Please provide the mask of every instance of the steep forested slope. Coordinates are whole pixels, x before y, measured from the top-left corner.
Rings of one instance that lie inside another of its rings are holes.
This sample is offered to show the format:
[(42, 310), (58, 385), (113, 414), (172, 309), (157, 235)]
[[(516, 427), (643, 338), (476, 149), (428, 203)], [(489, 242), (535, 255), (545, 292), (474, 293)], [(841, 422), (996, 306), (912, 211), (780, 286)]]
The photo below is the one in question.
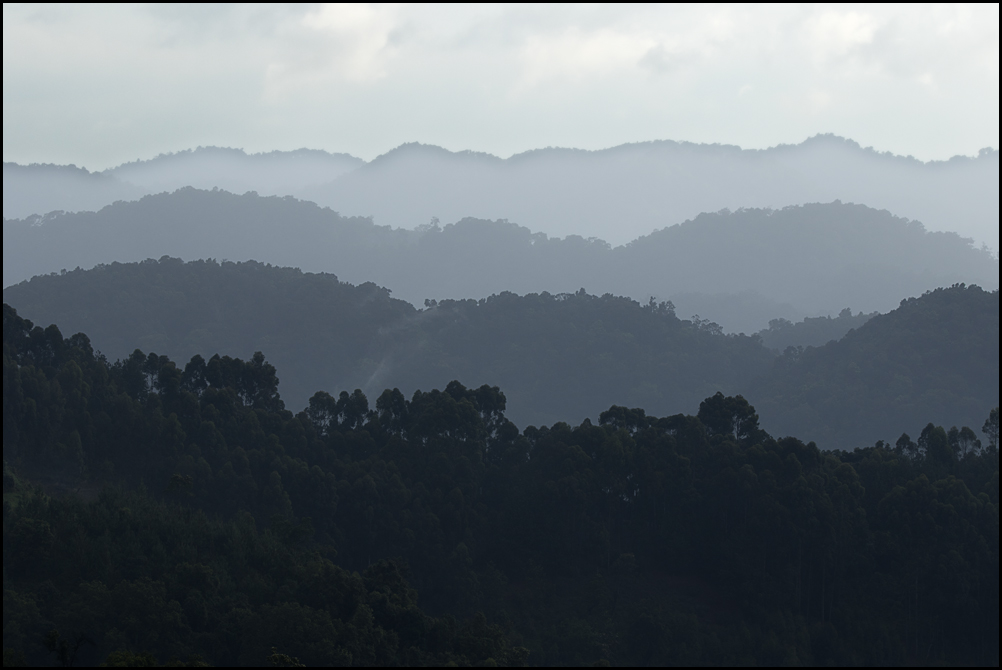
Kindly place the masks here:
[(459, 383), (406, 398), (394, 390), (380, 393), (373, 408), (362, 394), (314, 395), (304, 413), (288, 412), (277, 392), (276, 370), (263, 359), (196, 358), (183, 365), (141, 351), (115, 366), (95, 357), (85, 334), (64, 339), (56, 327), (35, 328), (4, 305), (4, 662), (146, 663), (173, 658), (218, 665), (304, 662), (317, 665), (405, 664), (560, 665), (998, 664), (998, 411), (986, 422), (984, 444), (968, 430), (962, 443), (930, 423), (919, 437), (920, 448), (882, 446), (831, 454), (793, 438), (775, 440), (759, 429), (754, 409), (740, 397), (710, 396), (695, 415), (656, 418), (639, 409), (612, 406), (598, 421), (519, 430), (505, 418), (505, 396), (497, 387), (465, 388)]
[(998, 261), (989, 253), (977, 250), (955, 235), (927, 233), (921, 225), (861, 206), (834, 203), (773, 210), (746, 210), (702, 215), (613, 249), (601, 240), (553, 239), (506, 221), (463, 220), (456, 224), (409, 231), (377, 226), (367, 219), (345, 217), (302, 201), (188, 189), (118, 204), (96, 213), (64, 214), (4, 222), (4, 286), (36, 275), (102, 263), (134, 261), (170, 255), (188, 260), (210, 258), (257, 261), (333, 273), (352, 283), (374, 282), (393, 291), (394, 295), (419, 305), (426, 299), (482, 298), (495, 293), (573, 292), (583, 287), (594, 294), (614, 293), (646, 302), (650, 296), (675, 302), (682, 316), (699, 315), (719, 323), (730, 332), (757, 332), (773, 319), (835, 314), (847, 307), (868, 312), (890, 310), (904, 297), (959, 282), (998, 287)]
[(770, 432), (800, 435), (829, 446), (848, 448), (879, 439), (894, 441), (901, 433), (890, 428), (897, 425), (914, 436), (926, 422), (973, 423), (999, 402), (999, 293), (960, 285), (903, 301), (897, 310), (873, 318), (838, 341), (802, 351), (790, 351), (778, 360), (770, 374), (749, 388), (747, 395), (761, 411)]

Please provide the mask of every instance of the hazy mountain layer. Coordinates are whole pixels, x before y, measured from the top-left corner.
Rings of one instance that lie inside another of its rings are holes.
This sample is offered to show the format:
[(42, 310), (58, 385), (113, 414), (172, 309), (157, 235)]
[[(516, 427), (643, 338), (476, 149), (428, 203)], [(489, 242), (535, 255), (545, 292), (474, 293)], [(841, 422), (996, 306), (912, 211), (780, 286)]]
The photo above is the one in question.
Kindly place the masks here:
[(452, 152), (433, 146), (407, 143), (367, 163), (351, 156), (308, 150), (248, 155), (237, 149), (202, 148), (121, 165), (103, 174), (116, 179), (117, 190), (88, 179), (68, 179), (47, 165), (19, 175), (9, 188), (7, 163), (4, 169), (4, 218), (23, 217), (59, 209), (70, 211), (93, 210), (117, 200), (188, 186), (301, 197), (350, 215), (373, 216), (378, 224), (411, 229), (434, 218), (453, 222), (468, 217), (511, 220), (552, 236), (599, 237), (618, 245), (655, 230), (709, 212), (746, 207), (771, 208), (836, 200), (858, 203), (921, 221), (931, 230), (956, 232), (998, 250), (999, 182), (998, 151), (985, 149), (977, 157), (925, 163), (912, 158), (879, 153), (839, 137), (818, 135), (798, 145), (785, 145), (763, 150), (743, 150), (738, 147), (659, 141), (624, 145), (599, 151), (546, 148), (503, 158), (477, 152)]
[(848, 449), (880, 439), (893, 443), (905, 429), (914, 439), (927, 422), (973, 426), (999, 402), (999, 293), (957, 286), (903, 301), (898, 309), (872, 318), (837, 342), (780, 357), (771, 373), (750, 388), (745, 395), (760, 412), (764, 429), (776, 435), (795, 434), (823, 445)]
[(283, 195), (296, 194), (304, 188), (329, 182), (363, 165), (365, 161), (347, 154), (304, 149), (253, 154), (247, 154), (241, 150), (215, 147), (201, 147), (197, 149), (162, 155), (154, 159), (123, 164), (105, 172), (151, 193), (171, 191), (187, 186), (207, 189), (218, 188), (237, 193), (255, 191), (263, 195)]
[(36, 214), (57, 211), (93, 211), (120, 200), (135, 200), (147, 193), (144, 189), (121, 181), (113, 176), (102, 173), (93, 173), (73, 165), (67, 166), (31, 164), (26, 166), (4, 162), (3, 167), (3, 217), (24, 217)]
[(96, 211), (118, 200), (136, 200), (144, 195), (175, 190), (187, 186), (209, 189), (218, 188), (240, 194), (251, 190), (264, 195), (285, 195), (297, 193), (307, 186), (326, 183), (362, 165), (362, 160), (346, 154), (332, 154), (322, 151), (302, 149), (294, 151), (247, 154), (241, 150), (211, 147), (162, 155), (150, 160), (127, 163), (102, 172), (92, 172), (73, 166), (3, 164), (3, 214), (4, 218), (20, 218), (57, 211)]
[(927, 163), (861, 148), (857, 143), (832, 136), (817, 136), (798, 145), (780, 146), (765, 150), (744, 150), (734, 146), (690, 144), (667, 141), (630, 144), (599, 151), (541, 149), (501, 159), (490, 155), (470, 152), (452, 153), (437, 147), (414, 144), (401, 146), (326, 186), (306, 189), (301, 196), (348, 214), (373, 215), (378, 223), (410, 228), (428, 222), (431, 217), (452, 221), (465, 217), (509, 219), (552, 236), (595, 236), (617, 244), (707, 212), (745, 207), (771, 208), (836, 200), (859, 203), (921, 221), (931, 230), (952, 231), (998, 248), (999, 152), (985, 149), (976, 159), (957, 157), (948, 161)]
[(904, 430), (916, 436), (926, 422), (975, 426), (998, 404), (998, 294), (971, 287), (940, 290), (905, 302), (890, 314), (874, 317), (835, 344), (777, 357), (756, 338), (722, 335), (713, 325), (678, 319), (667, 304), (639, 304), (628, 299), (584, 294), (498, 295), (482, 301), (442, 301), (420, 311), (371, 284), (354, 287), (333, 277), (250, 263), (188, 263), (167, 259), (41, 277), (4, 290), (4, 301), (35, 322), (88, 333), (95, 347), (114, 359), (129, 355), (135, 347), (180, 360), (226, 352), (246, 359), (260, 350), (281, 370), (282, 395), (293, 409), (303, 407), (312, 392), (361, 389), (369, 395), (398, 386), (406, 395), (457, 380), (469, 386), (498, 385), (506, 390), (509, 417), (520, 426), (595, 418), (612, 404), (643, 408), (660, 415), (690, 411), (713, 392), (742, 393), (758, 408), (765, 429), (776, 434), (800, 434), (826, 448), (872, 445), (878, 439), (894, 441)]
[(504, 221), (463, 220), (456, 224), (410, 231), (374, 225), (370, 219), (344, 217), (310, 203), (284, 198), (185, 189), (128, 203), (119, 203), (96, 213), (63, 214), (4, 221), (4, 283), (5, 287), (35, 275), (117, 261), (136, 261), (168, 255), (185, 259), (210, 258), (258, 261), (333, 273), (352, 283), (374, 282), (392, 290), (394, 295), (419, 305), (426, 299), (482, 298), (495, 293), (573, 292), (583, 287), (592, 293), (626, 295), (640, 301), (672, 299), (682, 317), (697, 314), (720, 324), (729, 332), (757, 332), (773, 319), (835, 314), (848, 307), (866, 312), (891, 310), (904, 298), (959, 281), (998, 288), (999, 262), (990, 254), (973, 248), (954, 234), (926, 232), (920, 224), (861, 206), (836, 203), (771, 210), (751, 210), (706, 214), (613, 249), (603, 241), (572, 236), (559, 240)]

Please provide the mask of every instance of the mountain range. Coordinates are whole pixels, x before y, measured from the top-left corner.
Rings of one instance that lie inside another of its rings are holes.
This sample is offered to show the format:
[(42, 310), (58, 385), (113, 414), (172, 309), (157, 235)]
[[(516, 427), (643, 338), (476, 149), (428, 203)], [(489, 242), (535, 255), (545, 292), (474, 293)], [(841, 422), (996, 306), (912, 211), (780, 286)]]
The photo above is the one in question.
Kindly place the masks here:
[[(774, 435), (799, 435), (826, 448), (852, 448), (895, 439), (905, 431), (915, 436), (928, 421), (977, 427), (998, 403), (999, 294), (974, 287), (939, 289), (905, 301), (889, 313), (868, 318), (840, 338), (819, 347), (790, 347), (781, 356), (763, 345), (763, 336), (724, 335), (717, 325), (697, 319), (680, 319), (669, 302), (639, 302), (611, 295), (533, 293), (521, 296), (506, 291), (481, 300), (436, 300), (420, 310), (372, 283), (352, 285), (331, 274), (314, 274), (256, 263), (183, 262), (167, 258), (39, 277), (4, 290), (4, 301), (38, 325), (58, 324), (66, 333), (85, 332), (104, 355), (141, 365), (153, 353), (183, 363), (195, 356), (231, 355), (249, 359), (260, 350), (279, 370), (282, 396), (292, 409), (304, 408), (313, 393), (361, 390), (371, 398), (387, 388), (399, 388), (406, 396), (456, 380), (470, 387), (499, 384), (507, 396), (508, 415), (519, 427), (595, 419), (611, 405), (638, 407), (660, 416), (691, 411), (713, 393), (742, 394), (758, 409), (764, 428)], [(810, 339), (815, 321), (801, 323)]]
[(734, 146), (667, 141), (640, 142), (597, 151), (554, 148), (533, 150), (506, 158), (470, 151), (457, 152), (418, 143), (405, 144), (368, 162), (348, 155), (309, 150), (247, 154), (240, 150), (206, 147), (120, 165), (96, 174), (71, 166), (4, 164), (4, 218), (22, 218), (55, 210), (90, 211), (114, 202), (189, 186), (271, 195), (291, 195), (327, 206), (347, 216), (372, 216), (377, 224), (411, 229), (434, 220), (455, 221), (468, 217), (512, 220), (549, 236), (597, 237), (617, 246), (663, 227), (726, 208), (772, 208), (836, 200), (859, 203), (922, 222), (931, 231), (951, 231), (998, 251), (998, 150), (983, 149), (978, 156), (926, 162), (864, 148), (849, 139), (820, 134), (797, 145), (784, 145), (762, 150), (749, 150)]
[(994, 290), (999, 284), (999, 263), (991, 253), (975, 248), (954, 233), (928, 233), (921, 224), (866, 207), (836, 202), (790, 207), (779, 210), (755, 209), (705, 214), (614, 248), (602, 241), (574, 236), (556, 239), (507, 221), (466, 219), (444, 226), (436, 224), (410, 230), (375, 225), (371, 219), (343, 216), (304, 200), (188, 188), (131, 202), (118, 202), (95, 213), (59, 213), (4, 221), (4, 285), (64, 269), (171, 256), (187, 260), (204, 259), (253, 260), (315, 272), (329, 272), (350, 283), (374, 282), (419, 307), (427, 299), (480, 299), (502, 291), (568, 293), (583, 288), (592, 293), (629, 296), (641, 302), (671, 300), (681, 315), (713, 320), (730, 332), (758, 332), (776, 318), (799, 320), (807, 316), (834, 315), (845, 309), (887, 312), (904, 299), (943, 286), (966, 282)]

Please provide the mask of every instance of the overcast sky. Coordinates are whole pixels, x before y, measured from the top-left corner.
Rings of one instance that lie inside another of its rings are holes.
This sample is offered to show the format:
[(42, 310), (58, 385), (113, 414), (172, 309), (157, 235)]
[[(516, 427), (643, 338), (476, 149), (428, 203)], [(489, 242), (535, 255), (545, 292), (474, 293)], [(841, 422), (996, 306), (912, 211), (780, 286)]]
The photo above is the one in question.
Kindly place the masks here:
[(368, 160), (408, 141), (507, 155), (548, 145), (598, 149), (627, 142), (662, 139), (728, 143), (754, 149), (800, 141), (819, 132), (833, 132), (877, 149), (931, 160), (999, 146), (999, 5), (969, 6), (611, 6), (168, 6), (22, 6), (3, 4), (3, 155), (4, 161), (73, 163), (95, 169), (201, 145), (240, 147), (250, 152), (306, 147), (347, 152)]

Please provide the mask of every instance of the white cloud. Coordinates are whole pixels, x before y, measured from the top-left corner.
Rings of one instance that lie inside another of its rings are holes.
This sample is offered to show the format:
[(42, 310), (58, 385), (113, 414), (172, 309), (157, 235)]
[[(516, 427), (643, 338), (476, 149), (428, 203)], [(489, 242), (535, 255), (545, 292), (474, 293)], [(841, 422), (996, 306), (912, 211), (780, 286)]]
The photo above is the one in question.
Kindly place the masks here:
[(853, 11), (841, 12), (827, 11), (815, 17), (811, 17), (806, 23), (808, 43), (817, 58), (821, 60), (844, 56), (861, 46), (871, 44), (879, 26), (877, 19), (868, 13)]
[(998, 5), (727, 6), (509, 5), (139, 6), (22, 6), (3, 6), (4, 160), (72, 162), (98, 168), (123, 160), (204, 144), (228, 144), (254, 150), (308, 146), (351, 152), (368, 159), (402, 142), (415, 140), (506, 155), (533, 147), (559, 144), (591, 148), (654, 138), (725, 142), (754, 147), (799, 141), (818, 132), (836, 132), (882, 149), (936, 159), (998, 145)]
[(656, 42), (648, 37), (611, 30), (601, 30), (585, 32), (575, 27), (556, 35), (542, 35), (536, 34), (528, 36), (520, 54), (524, 70), (524, 83), (531, 85), (545, 83), (551, 80), (578, 80), (597, 75), (605, 75), (625, 67), (633, 66), (656, 46)]
[(324, 43), (321, 47), (330, 56), (330, 62), (340, 74), (349, 79), (362, 81), (386, 77), (386, 62), (393, 50), (391, 39), (395, 26), (395, 18), (390, 11), (372, 5), (346, 3), (342, 4), (325, 4), (307, 13), (302, 19), (303, 26), (322, 35)]

